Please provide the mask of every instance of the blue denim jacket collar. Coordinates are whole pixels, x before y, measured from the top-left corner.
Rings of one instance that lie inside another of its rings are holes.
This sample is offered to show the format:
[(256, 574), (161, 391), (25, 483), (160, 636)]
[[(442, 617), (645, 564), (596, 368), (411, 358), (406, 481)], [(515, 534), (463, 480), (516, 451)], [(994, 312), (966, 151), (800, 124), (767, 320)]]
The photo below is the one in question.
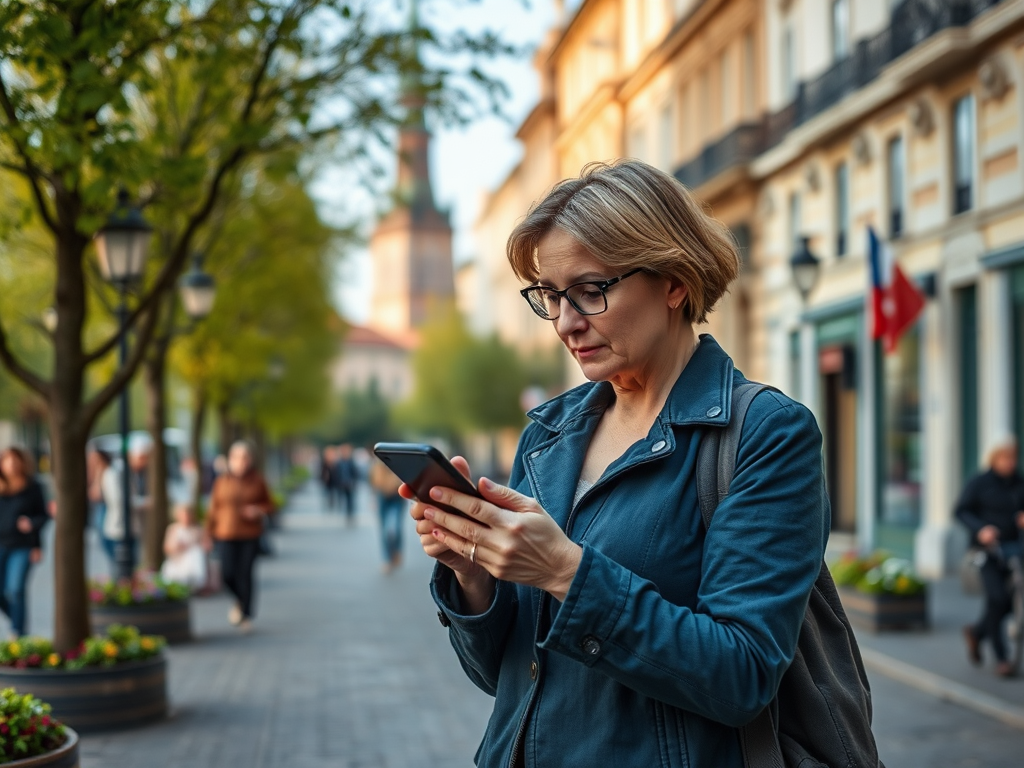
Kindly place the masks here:
[[(548, 439), (535, 446), (524, 456), (526, 471), (534, 497), (563, 528), (568, 530), (576, 486), (588, 445), (601, 416), (614, 396), (609, 382), (597, 382), (580, 386), (530, 411), (528, 416), (552, 433)], [(616, 476), (638, 464), (660, 459), (672, 454), (676, 447), (673, 426), (725, 426), (729, 420), (734, 373), (732, 361), (709, 334), (700, 336), (700, 345), (673, 387), (659, 416), (646, 439), (635, 444), (621, 457), (611, 464), (588, 495)]]

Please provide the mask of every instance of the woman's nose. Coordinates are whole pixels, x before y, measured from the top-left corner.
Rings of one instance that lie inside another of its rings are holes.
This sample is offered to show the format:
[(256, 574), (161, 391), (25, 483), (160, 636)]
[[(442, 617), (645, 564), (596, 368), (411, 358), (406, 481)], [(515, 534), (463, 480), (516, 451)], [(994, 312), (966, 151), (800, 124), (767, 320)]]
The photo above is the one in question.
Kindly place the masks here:
[(559, 316), (553, 321), (555, 325), (556, 331), (560, 337), (565, 338), (574, 333), (587, 329), (587, 318), (583, 315), (570, 303), (566, 297), (561, 297)]

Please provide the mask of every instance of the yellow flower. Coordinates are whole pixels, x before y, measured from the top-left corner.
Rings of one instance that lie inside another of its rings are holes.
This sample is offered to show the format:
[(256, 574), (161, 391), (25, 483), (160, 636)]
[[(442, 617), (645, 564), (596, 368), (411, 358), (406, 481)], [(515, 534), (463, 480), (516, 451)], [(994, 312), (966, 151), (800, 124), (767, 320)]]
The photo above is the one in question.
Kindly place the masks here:
[(106, 642), (103, 647), (103, 651), (106, 656), (112, 658), (117, 656), (119, 651), (118, 647), (115, 643), (111, 642)]
[(48, 656), (47, 661), (51, 666), (59, 666), (61, 662), (61, 658), (59, 654), (53, 653)]
[(9, 646), (9, 651), (11, 655), (16, 656), (20, 655), (21, 651), (20, 643), (16, 642), (11, 642)]
[(140, 645), (143, 650), (150, 651), (155, 648), (155, 644), (151, 637), (143, 637), (140, 641)]

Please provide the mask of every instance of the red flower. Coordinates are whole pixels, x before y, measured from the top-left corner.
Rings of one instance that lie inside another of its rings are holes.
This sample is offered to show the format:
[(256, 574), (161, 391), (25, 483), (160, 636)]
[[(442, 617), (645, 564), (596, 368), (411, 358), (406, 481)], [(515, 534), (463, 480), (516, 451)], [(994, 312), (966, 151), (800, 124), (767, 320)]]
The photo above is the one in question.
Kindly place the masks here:
[(48, 727), (52, 724), (52, 720), (49, 715), (44, 715), (41, 719), (41, 722), (44, 727)]
[(27, 657), (27, 661), (29, 666), (36, 667), (40, 665), (42, 661), (42, 657), (38, 654), (34, 653)]
[(1, 724), (0, 725), (0, 733), (7, 734), (10, 732), (10, 727), (5, 723)]
[(25, 659), (17, 659), (14, 664), (15, 668), (24, 669), (28, 667), (28, 661)]

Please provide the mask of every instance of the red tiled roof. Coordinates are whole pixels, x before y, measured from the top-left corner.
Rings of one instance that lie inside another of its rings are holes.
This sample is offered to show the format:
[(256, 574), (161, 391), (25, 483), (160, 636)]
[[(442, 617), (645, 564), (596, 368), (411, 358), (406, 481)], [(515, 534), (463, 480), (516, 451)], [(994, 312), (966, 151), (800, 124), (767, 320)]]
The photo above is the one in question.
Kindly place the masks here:
[(407, 351), (413, 349), (416, 344), (416, 339), (411, 335), (406, 338), (393, 337), (371, 328), (365, 326), (351, 325), (348, 330), (344, 342), (346, 346), (371, 346), (393, 348)]

